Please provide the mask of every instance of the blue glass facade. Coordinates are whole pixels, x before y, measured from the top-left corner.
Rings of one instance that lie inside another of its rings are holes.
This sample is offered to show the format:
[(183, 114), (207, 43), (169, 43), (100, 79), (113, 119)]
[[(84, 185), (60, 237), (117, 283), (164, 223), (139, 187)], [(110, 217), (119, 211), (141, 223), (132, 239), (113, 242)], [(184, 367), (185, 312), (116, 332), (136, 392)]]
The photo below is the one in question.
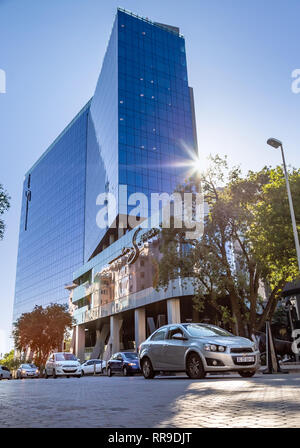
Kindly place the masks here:
[(106, 233), (106, 229), (101, 229), (97, 226), (96, 217), (100, 207), (96, 203), (97, 196), (101, 193), (106, 192), (112, 193), (118, 200), (118, 92), (117, 34), (117, 19), (114, 24), (93, 99), (91, 105), (88, 126), (87, 176), (86, 195), (86, 212), (85, 217), (86, 223), (85, 246), (85, 260), (89, 259), (98, 244)]
[(118, 19), (119, 113), (119, 183), (128, 185), (128, 194), (140, 191), (146, 193), (150, 198), (150, 193), (161, 192), (173, 192), (177, 184), (182, 182), (184, 174), (183, 168), (179, 168), (180, 162), (189, 158), (185, 148), (195, 149), (189, 87), (188, 85), (184, 39), (177, 33), (119, 11)]
[[(96, 196), (105, 191), (113, 194), (116, 199), (117, 216), (121, 213), (126, 214), (126, 206), (129, 195), (138, 192), (145, 193), (148, 198), (148, 208), (140, 211), (146, 217), (150, 215), (150, 194), (160, 192), (172, 193), (177, 185), (182, 182), (186, 174), (186, 169), (180, 165), (190, 157), (187, 151), (196, 151), (196, 146), (190, 90), (188, 84), (184, 38), (176, 31), (166, 28), (123, 11), (118, 10), (96, 90), (92, 101), (89, 122), (89, 134), (87, 176), (87, 195), (85, 249), (85, 262), (89, 259), (96, 247), (105, 235), (107, 229), (101, 229), (97, 226), (95, 218), (100, 205), (96, 205)], [(127, 186), (127, 197), (118, 195), (119, 184)], [(136, 205), (127, 206), (128, 214)]]
[(86, 160), (88, 105), (84, 108), (26, 175), (24, 182), (20, 225), (14, 308), (14, 319), (24, 312), (31, 311), (36, 304), (45, 306), (50, 303), (68, 303), (68, 291), (63, 287), (72, 280), (72, 273), (82, 265), (84, 258), (83, 254), (84, 246), (83, 242), (84, 226)]
[[(97, 202), (98, 195), (105, 192), (112, 193), (116, 200), (116, 219), (124, 211), (129, 194), (140, 192), (147, 195), (150, 207), (150, 193), (173, 192), (177, 184), (182, 182), (186, 174), (185, 167), (180, 165), (190, 157), (188, 151), (196, 151), (196, 141), (193, 110), (186, 65), (185, 41), (176, 28), (156, 24), (123, 11), (118, 10), (94, 95), (92, 99), (27, 174), (24, 182), (16, 282), (14, 317), (32, 309), (35, 304), (45, 305), (52, 302), (65, 303), (68, 299), (68, 294), (64, 287), (73, 277), (72, 273), (103, 249), (99, 245), (112, 231), (107, 228), (99, 228), (95, 219), (101, 206)], [(119, 185), (127, 185), (127, 198), (119, 195)], [(141, 212), (146, 216), (151, 213), (148, 207)], [(135, 206), (128, 206), (127, 213)]]

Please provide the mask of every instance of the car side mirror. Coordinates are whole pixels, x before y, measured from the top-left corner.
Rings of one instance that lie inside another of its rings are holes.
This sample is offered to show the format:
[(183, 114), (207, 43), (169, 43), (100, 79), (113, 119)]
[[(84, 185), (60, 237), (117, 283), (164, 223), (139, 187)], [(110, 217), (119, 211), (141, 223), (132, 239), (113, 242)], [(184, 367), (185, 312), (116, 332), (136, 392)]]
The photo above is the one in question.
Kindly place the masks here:
[(175, 333), (177, 334), (172, 335), (172, 339), (185, 341), (186, 340), (188, 339), (180, 333)]

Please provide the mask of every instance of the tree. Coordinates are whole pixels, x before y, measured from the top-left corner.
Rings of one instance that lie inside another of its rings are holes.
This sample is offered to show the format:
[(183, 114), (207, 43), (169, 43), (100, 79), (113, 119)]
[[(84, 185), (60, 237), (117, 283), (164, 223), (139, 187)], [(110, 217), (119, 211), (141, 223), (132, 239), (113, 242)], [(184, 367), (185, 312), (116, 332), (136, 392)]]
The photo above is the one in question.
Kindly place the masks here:
[[(177, 277), (192, 279), (195, 289), (194, 305), (201, 313), (208, 304), (224, 325), (229, 325), (234, 332), (240, 335), (249, 335), (254, 331), (263, 329), (266, 319), (271, 319), (281, 294), (282, 289), (286, 282), (293, 280), (299, 275), (283, 173), (280, 167), (273, 169), (266, 167), (258, 172), (249, 171), (244, 177), (238, 167), (228, 169), (227, 160), (211, 156), (211, 166), (199, 179), (193, 178), (186, 185), (201, 181), (205, 199), (209, 206), (209, 212), (205, 218), (204, 233), (201, 239), (196, 241), (187, 241), (184, 236), (185, 229), (163, 229), (161, 233), (161, 244), (162, 258), (159, 263), (158, 288), (167, 286), (169, 281)], [(295, 199), (295, 211), (299, 224), (300, 212), (300, 170), (293, 169), (290, 173), (290, 178), (292, 193)], [(267, 286), (267, 297), (263, 300), (262, 285)], [(183, 191), (187, 186), (181, 186), (178, 190)], [(182, 250), (188, 244), (189, 250)]]
[(51, 351), (61, 349), (65, 333), (72, 327), (74, 321), (68, 310), (67, 305), (52, 304), (44, 308), (41, 306), (36, 305), (32, 312), (22, 314), (14, 324), (13, 336), (16, 348), (23, 353), (29, 349), (32, 351), (35, 364), (40, 367), (43, 367)]
[[(3, 215), (10, 207), (10, 198), (6, 191), (4, 189), (2, 184), (0, 184), (0, 216)], [(4, 235), (5, 225), (3, 219), (0, 218), (0, 240), (2, 240)]]
[(9, 368), (11, 370), (17, 369), (19, 366), (19, 360), (16, 359), (14, 354), (14, 350), (12, 350), (8, 353), (4, 354), (4, 356), (1, 360), (0, 358), (0, 364), (5, 366)]

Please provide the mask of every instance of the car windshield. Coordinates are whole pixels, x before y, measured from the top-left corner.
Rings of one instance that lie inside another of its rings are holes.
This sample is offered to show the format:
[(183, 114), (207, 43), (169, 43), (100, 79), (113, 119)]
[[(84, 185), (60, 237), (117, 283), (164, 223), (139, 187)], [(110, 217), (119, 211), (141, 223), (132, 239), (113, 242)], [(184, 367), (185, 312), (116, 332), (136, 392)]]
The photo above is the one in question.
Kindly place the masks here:
[(229, 336), (233, 336), (231, 333), (226, 330), (225, 330), (213, 325), (193, 324), (185, 324), (184, 327), (190, 335), (190, 336), (195, 337), (200, 337), (198, 338), (206, 337)]
[(23, 364), (22, 367), (24, 369), (32, 369), (37, 367), (33, 364)]
[(125, 358), (130, 359), (137, 359), (138, 357), (136, 353), (124, 353)]
[(70, 353), (59, 353), (55, 355), (56, 362), (57, 361), (77, 361), (77, 360), (76, 356)]

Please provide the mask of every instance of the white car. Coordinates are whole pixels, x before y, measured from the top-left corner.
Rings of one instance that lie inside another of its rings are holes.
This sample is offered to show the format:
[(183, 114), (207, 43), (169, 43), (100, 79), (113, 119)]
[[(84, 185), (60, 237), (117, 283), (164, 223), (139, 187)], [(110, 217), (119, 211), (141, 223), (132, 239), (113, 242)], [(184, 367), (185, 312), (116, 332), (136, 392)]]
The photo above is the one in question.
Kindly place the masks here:
[(46, 362), (44, 375), (46, 379), (47, 378), (52, 375), (54, 379), (58, 376), (66, 376), (67, 378), (71, 376), (75, 376), (79, 378), (81, 377), (81, 365), (79, 361), (75, 355), (71, 353), (60, 352), (58, 353), (53, 353)]
[(0, 365), (0, 380), (5, 379), (6, 379), (10, 380), (12, 377), (10, 370), (6, 367), (2, 365)]
[(94, 374), (94, 372), (98, 374), (104, 374), (106, 370), (106, 361), (97, 359), (90, 359), (81, 365), (82, 373), (82, 375)]

